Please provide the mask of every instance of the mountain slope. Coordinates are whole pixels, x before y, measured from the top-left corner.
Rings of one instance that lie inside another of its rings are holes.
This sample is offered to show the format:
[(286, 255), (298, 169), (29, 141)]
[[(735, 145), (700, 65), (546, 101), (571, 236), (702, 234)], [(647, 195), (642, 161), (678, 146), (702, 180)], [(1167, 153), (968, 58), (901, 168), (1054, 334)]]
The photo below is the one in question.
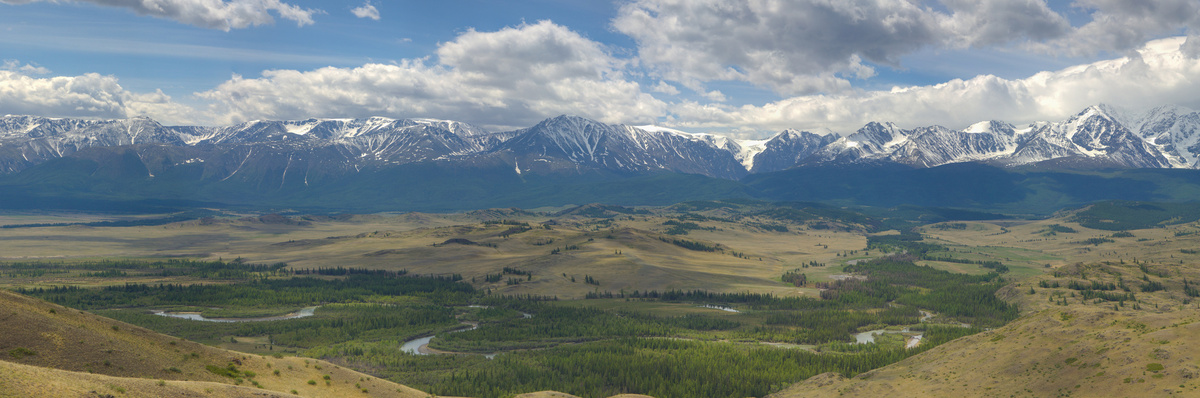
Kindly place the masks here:
[(832, 133), (824, 135), (820, 135), (805, 131), (798, 131), (789, 129), (775, 135), (759, 144), (763, 147), (743, 162), (751, 173), (760, 173), (784, 170), (804, 164), (812, 156), (821, 149), (836, 141), (840, 137)]
[(630, 126), (605, 124), (574, 116), (559, 116), (542, 122), (530, 128), (516, 131), (513, 138), (501, 144), (495, 151), (510, 153), (516, 160), (515, 168), (539, 168), (538, 163), (554, 164), (556, 159), (569, 161), (569, 167), (581, 167), (636, 173), (667, 171), (732, 179), (740, 177), (747, 172), (730, 152), (705, 140), (665, 130), (649, 131)]
[(1200, 168), (1200, 112), (1196, 112), (1175, 106), (1161, 106), (1153, 109), (1130, 126), (1132, 130), (1150, 143), (1157, 146), (1171, 161), (1173, 166), (1177, 168)]

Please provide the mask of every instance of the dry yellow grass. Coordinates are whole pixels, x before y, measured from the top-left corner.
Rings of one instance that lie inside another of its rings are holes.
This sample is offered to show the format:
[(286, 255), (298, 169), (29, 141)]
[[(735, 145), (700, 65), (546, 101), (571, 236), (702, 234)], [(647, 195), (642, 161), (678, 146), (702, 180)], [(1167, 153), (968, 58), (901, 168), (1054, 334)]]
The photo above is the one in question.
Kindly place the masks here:
[[(579, 298), (591, 291), (694, 289), (772, 293), (784, 296), (815, 293), (781, 284), (777, 279), (784, 272), (813, 261), (836, 266), (842, 258), (837, 253), (863, 248), (866, 237), (858, 233), (806, 229), (793, 225), (789, 232), (770, 232), (738, 223), (707, 221), (698, 223), (715, 231), (696, 230), (685, 236), (665, 235), (667, 217), (651, 215), (604, 220), (575, 217), (558, 218), (552, 230), (539, 228), (507, 237), (499, 236), (512, 226), (481, 224), (480, 217), (502, 218), (503, 210), (472, 214), (438, 215), (419, 214), (358, 216), (338, 218), (294, 218), (290, 220), (259, 218), (217, 222), (191, 222), (149, 227), (49, 227), (0, 230), (0, 261), (68, 261), (92, 258), (140, 258), (166, 256), (188, 256), (211, 259), (240, 257), (254, 263), (287, 262), (292, 268), (351, 267), (398, 270), (405, 269), (418, 274), (462, 274), (468, 281), (475, 278), (477, 287), (505, 294), (532, 294)], [(119, 279), (87, 278), (53, 275), (23, 280), (18, 278), (0, 282), (8, 286), (61, 285), (84, 286), (130, 282), (160, 283), (162, 278), (133, 276)], [(498, 272), (506, 266), (535, 272), (533, 279), (517, 285), (483, 283), (484, 276)], [(725, 248), (725, 254), (692, 251), (661, 241), (660, 237), (700, 242)], [(811, 280), (818, 281), (837, 271), (833, 268), (805, 268)], [(436, 245), (453, 238), (471, 240), (488, 246)], [(535, 226), (550, 217), (522, 216)], [(586, 275), (601, 281), (599, 287), (582, 283)], [(570, 245), (580, 248), (551, 255), (550, 251)], [(203, 282), (177, 279), (172, 283)], [(745, 254), (743, 259), (732, 255), (735, 251)]]
[(138, 398), (179, 397), (201, 397), (228, 398), (252, 397), (256, 398), (273, 397), (296, 397), (291, 394), (211, 382), (185, 381), (158, 381), (149, 379), (117, 377), (45, 368), (0, 361), (0, 398), (52, 397), (98, 397), (113, 396)]

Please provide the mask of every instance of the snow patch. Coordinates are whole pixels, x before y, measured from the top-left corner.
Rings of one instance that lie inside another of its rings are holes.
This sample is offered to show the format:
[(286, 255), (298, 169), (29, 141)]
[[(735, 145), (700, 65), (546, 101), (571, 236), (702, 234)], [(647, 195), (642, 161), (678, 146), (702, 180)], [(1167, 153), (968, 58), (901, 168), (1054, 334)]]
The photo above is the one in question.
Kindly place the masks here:
[(755, 158), (766, 149), (766, 143), (770, 140), (735, 140), (735, 141), (741, 149), (735, 154), (735, 158), (744, 166), (747, 171), (752, 170)]

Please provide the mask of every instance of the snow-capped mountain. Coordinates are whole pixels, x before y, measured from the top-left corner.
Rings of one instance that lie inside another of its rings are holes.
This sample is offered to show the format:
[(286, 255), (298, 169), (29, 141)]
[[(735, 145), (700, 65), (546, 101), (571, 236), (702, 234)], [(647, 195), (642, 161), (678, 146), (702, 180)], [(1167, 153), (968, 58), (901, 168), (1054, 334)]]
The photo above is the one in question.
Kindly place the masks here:
[(113, 120), (92, 120), (36, 117), (30, 116), (7, 116), (0, 119), (0, 173), (16, 172), (45, 161), (69, 155), (83, 148), (149, 144), (185, 145), (180, 134), (148, 118), (136, 118)]
[[(832, 142), (811, 157), (809, 163), (851, 163), (871, 161), (893, 162), (919, 167), (933, 167), (950, 163), (983, 162), (1006, 166), (1032, 165), (1047, 162), (1064, 166), (1146, 168), (1191, 167), (1181, 162), (1172, 162), (1165, 147), (1142, 137), (1155, 134), (1147, 131), (1140, 136), (1120, 122), (1116, 112), (1107, 106), (1092, 106), (1062, 122), (1039, 122), (1020, 128), (998, 121), (979, 122), (963, 130), (953, 130), (940, 126), (921, 127), (905, 131), (890, 123), (871, 123), (851, 135)], [(1179, 127), (1186, 130), (1186, 121)]]
[(1200, 168), (1200, 113), (1176, 106), (1162, 106), (1153, 109), (1141, 118), (1132, 122), (1130, 128), (1138, 135), (1155, 146), (1170, 160), (1172, 167), (1181, 168)]
[(1107, 166), (1138, 168), (1160, 168), (1171, 167), (1170, 161), (1159, 150), (1118, 121), (1116, 113), (1106, 106), (1093, 106), (1061, 123), (1036, 123), (1028, 133), (1023, 134), (1015, 153), (1000, 160), (1009, 164), (1026, 164), (1065, 158)]
[(743, 162), (750, 172), (759, 173), (783, 170), (802, 165), (821, 149), (842, 138), (833, 132), (823, 135), (819, 135), (811, 132), (788, 129), (773, 136), (766, 140), (753, 143), (762, 148)]
[(733, 179), (743, 176), (747, 172), (729, 150), (706, 139), (665, 129), (648, 130), (626, 125), (610, 125), (575, 116), (559, 116), (541, 122), (531, 128), (515, 131), (514, 137), (500, 144), (495, 150), (510, 153), (517, 158), (514, 168), (545, 166), (563, 160), (569, 161), (572, 165), (627, 172), (646, 172), (660, 170)]
[(1175, 106), (1158, 107), (1141, 115), (1128, 115), (1103, 105), (1088, 108), (1060, 122), (1039, 122), (1020, 127), (998, 121), (979, 122), (960, 131), (938, 126), (904, 129), (892, 123), (872, 122), (846, 137), (832, 132), (785, 130), (766, 139), (741, 140), (714, 134), (692, 133), (656, 126), (633, 126), (608, 124), (574, 116), (556, 116), (529, 128), (497, 133), (465, 123), (450, 120), (373, 118), (282, 121), (253, 121), (222, 127), (164, 126), (150, 119), (94, 120), (16, 116), (0, 117), (0, 173), (15, 173), (38, 164), (91, 148), (123, 148), (142, 160), (149, 176), (162, 175), (174, 167), (203, 168), (192, 172), (223, 181), (231, 179), (283, 185), (297, 176), (334, 175), (406, 164), (431, 164), (454, 168), (502, 166), (513, 173), (572, 173), (599, 170), (629, 174), (672, 172), (736, 179), (751, 173), (764, 173), (817, 164), (896, 163), (917, 167), (933, 167), (950, 163), (979, 162), (1002, 166), (1165, 168), (1200, 168), (1200, 113)]

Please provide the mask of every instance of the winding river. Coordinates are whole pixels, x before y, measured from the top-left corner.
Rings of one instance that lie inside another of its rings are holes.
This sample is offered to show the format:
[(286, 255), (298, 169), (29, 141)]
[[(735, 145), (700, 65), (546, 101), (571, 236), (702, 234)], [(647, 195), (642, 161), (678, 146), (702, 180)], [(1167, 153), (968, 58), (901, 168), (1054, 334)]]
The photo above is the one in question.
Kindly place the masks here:
[[(489, 359), (493, 359), (498, 353), (485, 354), (450, 352), (434, 350), (427, 347), (435, 336), (427, 336), (404, 342), (400, 348), (401, 351), (416, 355), (448, 354), (463, 355), (482, 355)], [(452, 330), (450, 333), (454, 333), (472, 330), (479, 328), (477, 323), (464, 322), (461, 324), (469, 327)], [(532, 318), (532, 314), (521, 312), (520, 313), (524, 319)], [(489, 308), (488, 306), (470, 305), (469, 308)]]
[(314, 316), (315, 310), (320, 306), (304, 307), (296, 312), (281, 316), (264, 317), (254, 318), (207, 318), (203, 316), (198, 312), (178, 312), (152, 311), (155, 315), (192, 320), (208, 322), (230, 323), (245, 322), (253, 322), (272, 321), (294, 319)]
[(728, 312), (739, 313), (740, 311), (729, 307), (719, 306), (720, 305), (705, 304), (707, 305), (699, 306), (703, 308), (715, 309)]

